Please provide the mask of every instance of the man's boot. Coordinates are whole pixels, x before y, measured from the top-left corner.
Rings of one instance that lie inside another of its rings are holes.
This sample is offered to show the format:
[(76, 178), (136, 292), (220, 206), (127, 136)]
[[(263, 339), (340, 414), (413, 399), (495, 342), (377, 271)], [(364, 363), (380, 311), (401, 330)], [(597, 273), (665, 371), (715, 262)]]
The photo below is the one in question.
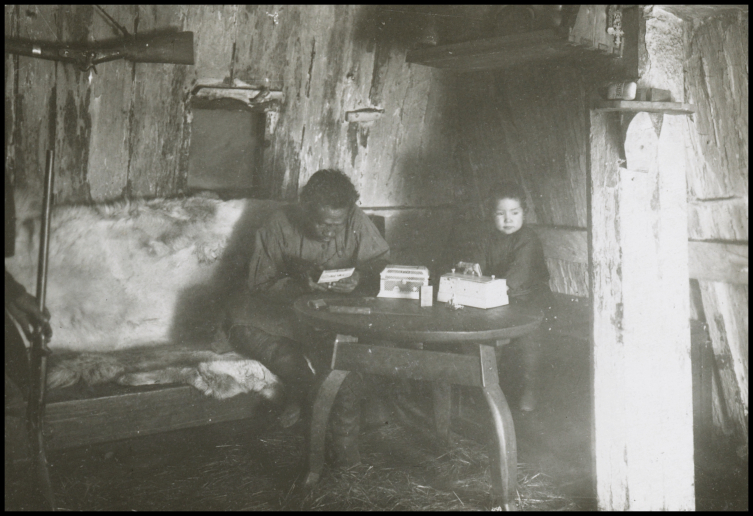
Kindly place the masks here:
[(354, 373), (350, 373), (341, 386), (334, 403), (330, 419), (331, 435), (331, 453), (334, 465), (338, 467), (349, 468), (361, 463), (361, 459), (358, 444), (360, 429), (360, 377)]

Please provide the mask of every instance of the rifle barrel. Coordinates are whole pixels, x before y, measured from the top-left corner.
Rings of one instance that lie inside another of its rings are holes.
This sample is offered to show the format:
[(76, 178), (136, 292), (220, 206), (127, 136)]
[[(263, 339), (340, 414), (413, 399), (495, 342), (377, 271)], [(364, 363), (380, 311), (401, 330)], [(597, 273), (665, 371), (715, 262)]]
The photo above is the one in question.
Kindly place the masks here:
[[(42, 430), (44, 415), (48, 349), (46, 336), (41, 325), (37, 325), (32, 338), (30, 358), (32, 375), (32, 381), (27, 409), (29, 425), (30, 441), (33, 455), (36, 460), (36, 471), (40, 489), (50, 508), (54, 510), (54, 497), (50, 480), (45, 451), (43, 431)], [(50, 225), (53, 190), (54, 168), (54, 151), (47, 150), (42, 219), (40, 234), (40, 243), (36, 294), (39, 310), (44, 313), (45, 309), (49, 247)]]
[(51, 211), (54, 179), (54, 150), (48, 150), (46, 156), (46, 165), (44, 191), (42, 219), (41, 218), (40, 241), (36, 295), (39, 309), (43, 312), (45, 308), (49, 245)]
[(25, 56), (71, 63), (78, 64), (86, 61), (85, 51), (46, 43), (38, 43), (22, 40), (6, 39), (5, 40), (5, 52)]

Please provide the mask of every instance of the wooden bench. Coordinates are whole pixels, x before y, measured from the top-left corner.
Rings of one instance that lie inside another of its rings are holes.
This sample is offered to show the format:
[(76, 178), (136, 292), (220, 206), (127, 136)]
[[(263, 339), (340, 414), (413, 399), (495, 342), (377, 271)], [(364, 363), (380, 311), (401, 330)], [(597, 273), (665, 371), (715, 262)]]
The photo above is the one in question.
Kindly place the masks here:
[(56, 450), (183, 429), (217, 423), (255, 417), (260, 411), (260, 405), (266, 402), (256, 393), (241, 394), (225, 400), (213, 399), (186, 385), (170, 385), (131, 387), (108, 384), (94, 388), (74, 387), (52, 390), (47, 397), (44, 421), (45, 444), (48, 450)]
[[(47, 449), (55, 450), (147, 435), (205, 425), (254, 417), (266, 412), (263, 406), (270, 403), (257, 393), (240, 394), (225, 400), (218, 400), (202, 394), (195, 388), (184, 385), (167, 385), (132, 387), (109, 383), (92, 387), (81, 385), (48, 391), (47, 395), (44, 422), (44, 431)], [(369, 215), (380, 231), (384, 233), (384, 217)], [(250, 233), (260, 223), (261, 219), (243, 225), (244, 233)], [(269, 200), (260, 204), (265, 211), (270, 207)]]
[[(76, 349), (97, 352), (139, 346), (143, 328), (151, 324), (160, 328), (151, 333), (160, 337), (146, 342), (166, 342), (172, 334), (180, 344), (195, 343), (197, 350), (208, 350), (215, 316), (221, 309), (214, 299), (222, 299), (223, 288), (236, 283), (253, 243), (253, 233), (282, 202), (256, 199), (223, 201), (215, 198), (199, 196), (194, 198), (144, 200), (100, 206), (60, 206), (53, 211), (47, 305), (53, 315), (52, 361)], [(259, 413), (259, 404), (267, 403), (259, 393), (240, 394), (226, 400), (216, 400), (187, 385), (165, 385), (134, 387), (106, 384), (93, 387), (82, 385), (47, 391), (44, 424), (47, 449), (55, 450), (252, 417)], [(26, 249), (27, 242), (38, 242), (38, 236), (27, 229), (38, 227), (39, 214), (23, 212), (23, 202), (18, 217), (17, 257), (6, 261), (6, 267), (30, 292), (34, 290), (36, 266), (27, 259), (37, 254)], [(126, 309), (124, 304), (109, 308), (124, 297), (143, 296), (143, 306), (109, 322), (111, 313)], [(90, 326), (79, 321), (91, 314), (105, 314), (94, 339)], [(6, 415), (12, 426), (23, 427), (23, 410)], [(80, 327), (90, 332), (79, 339), (74, 331)], [(23, 450), (12, 451), (19, 454), (13, 460), (23, 460)], [(109, 332), (99, 329), (107, 323), (113, 325)], [(185, 338), (194, 330), (199, 339)], [(92, 262), (97, 270), (86, 273)], [(107, 290), (114, 285), (122, 290)]]

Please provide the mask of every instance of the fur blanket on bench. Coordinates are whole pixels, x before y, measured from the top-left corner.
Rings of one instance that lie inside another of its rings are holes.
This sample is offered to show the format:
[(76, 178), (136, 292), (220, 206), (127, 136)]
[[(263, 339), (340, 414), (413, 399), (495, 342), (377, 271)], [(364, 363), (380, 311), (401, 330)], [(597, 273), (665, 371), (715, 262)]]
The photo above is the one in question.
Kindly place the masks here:
[(82, 382), (90, 387), (109, 382), (132, 386), (166, 384), (187, 384), (216, 399), (226, 399), (241, 393), (255, 392), (272, 401), (276, 400), (281, 392), (279, 379), (258, 361), (247, 359), (234, 352), (222, 354), (167, 345), (148, 348), (135, 348), (105, 353), (58, 354), (52, 356), (47, 381), (48, 389), (68, 387)]
[[(204, 195), (179, 199), (155, 199), (87, 206), (55, 206), (52, 212), (46, 305), (51, 313), (52, 338), (49, 383), (53, 389), (81, 381), (91, 384), (113, 381), (129, 385), (179, 382), (193, 385), (208, 394), (222, 399), (241, 392), (258, 392), (273, 398), (279, 382), (264, 366), (234, 353), (215, 353), (223, 349), (220, 328), (225, 308), (223, 302), (235, 286), (245, 278), (245, 268), (253, 243), (254, 232), (280, 202), (248, 199), (224, 201)], [(6, 269), (31, 292), (35, 292), (39, 239), (41, 201), (17, 191), (17, 232), (15, 257), (5, 259)]]

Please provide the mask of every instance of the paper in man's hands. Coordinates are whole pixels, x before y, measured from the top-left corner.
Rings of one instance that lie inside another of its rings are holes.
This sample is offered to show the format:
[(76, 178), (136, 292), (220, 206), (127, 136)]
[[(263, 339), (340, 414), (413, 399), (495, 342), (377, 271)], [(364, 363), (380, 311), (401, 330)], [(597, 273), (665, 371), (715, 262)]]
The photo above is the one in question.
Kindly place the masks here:
[(355, 270), (355, 268), (346, 268), (344, 269), (338, 269), (326, 270), (322, 271), (321, 275), (318, 280), (317, 283), (321, 284), (326, 283), (332, 283), (351, 276)]

